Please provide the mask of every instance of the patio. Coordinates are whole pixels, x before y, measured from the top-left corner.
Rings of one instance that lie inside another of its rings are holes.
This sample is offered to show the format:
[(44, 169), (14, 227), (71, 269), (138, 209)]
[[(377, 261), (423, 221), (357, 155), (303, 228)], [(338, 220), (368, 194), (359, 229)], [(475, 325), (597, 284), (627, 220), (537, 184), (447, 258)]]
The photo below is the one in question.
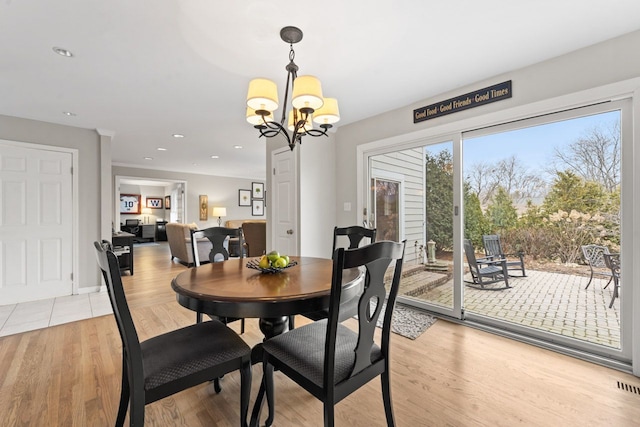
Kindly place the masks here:
[[(527, 277), (513, 277), (508, 280), (511, 288), (497, 291), (475, 289), (466, 285), (464, 289), (464, 304), (465, 311), (492, 317), (517, 324), (615, 348), (620, 348), (620, 319), (619, 315), (620, 299), (616, 299), (611, 309), (608, 308), (613, 292), (613, 283), (604, 290), (607, 280), (594, 278), (589, 288), (585, 290), (589, 277), (551, 272), (531, 270), (527, 270)], [(402, 278), (400, 294), (450, 308), (453, 303), (453, 282), (449, 275), (425, 270), (423, 266), (406, 266), (407, 274)], [(466, 274), (464, 279), (470, 281), (470, 275)]]

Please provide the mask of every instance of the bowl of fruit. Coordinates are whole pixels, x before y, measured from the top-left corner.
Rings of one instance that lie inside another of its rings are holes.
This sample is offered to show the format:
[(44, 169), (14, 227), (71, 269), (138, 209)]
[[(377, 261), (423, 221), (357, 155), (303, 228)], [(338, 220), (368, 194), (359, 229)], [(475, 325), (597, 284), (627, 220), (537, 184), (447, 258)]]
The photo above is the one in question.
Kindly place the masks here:
[(259, 270), (263, 273), (278, 273), (297, 264), (297, 261), (291, 261), (288, 256), (279, 254), (277, 251), (272, 251), (267, 254), (259, 258), (253, 259), (247, 262), (247, 267), (253, 269)]

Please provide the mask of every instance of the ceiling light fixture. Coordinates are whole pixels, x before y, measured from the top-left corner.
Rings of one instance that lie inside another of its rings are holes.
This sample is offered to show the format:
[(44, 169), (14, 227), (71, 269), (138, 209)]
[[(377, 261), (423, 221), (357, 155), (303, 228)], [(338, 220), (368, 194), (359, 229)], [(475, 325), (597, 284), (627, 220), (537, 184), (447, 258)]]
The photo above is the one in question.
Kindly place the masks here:
[(157, 151), (167, 151), (167, 149), (165, 148), (159, 147), (158, 146)]
[(52, 47), (53, 51), (58, 54), (65, 57), (73, 57), (73, 53), (68, 50), (63, 48), (57, 47)]
[(218, 159), (220, 157), (217, 155), (211, 155), (210, 158), (214, 159)]
[(241, 149), (244, 147), (240, 145), (234, 145), (234, 148), (237, 149)]
[(182, 134), (173, 134), (172, 136), (175, 138), (184, 138), (184, 135)]
[(144, 160), (153, 160), (153, 158), (151, 157), (144, 157)]
[[(295, 53), (293, 49), (293, 44), (298, 43), (303, 37), (302, 31), (296, 27), (288, 26), (281, 29), (280, 36), (283, 41), (290, 44), (289, 63), (285, 68), (287, 72), (287, 81), (285, 89), (284, 105), (280, 122), (276, 122), (273, 113), (278, 107), (277, 85), (273, 81), (263, 78), (257, 78), (250, 81), (248, 91), (246, 117), (247, 121), (260, 131), (260, 135), (269, 138), (282, 134), (286, 139), (290, 149), (294, 149), (296, 143), (302, 143), (302, 137), (306, 135), (314, 137), (327, 136), (327, 130), (340, 120), (337, 99), (323, 97), (319, 79), (310, 75), (297, 76), (298, 66), (294, 63)], [(292, 107), (287, 115), (289, 94), (290, 89)], [(313, 129), (312, 119), (321, 129)]]
[(64, 111), (63, 110), (63, 114), (67, 116), (76, 116), (76, 114), (72, 112)]

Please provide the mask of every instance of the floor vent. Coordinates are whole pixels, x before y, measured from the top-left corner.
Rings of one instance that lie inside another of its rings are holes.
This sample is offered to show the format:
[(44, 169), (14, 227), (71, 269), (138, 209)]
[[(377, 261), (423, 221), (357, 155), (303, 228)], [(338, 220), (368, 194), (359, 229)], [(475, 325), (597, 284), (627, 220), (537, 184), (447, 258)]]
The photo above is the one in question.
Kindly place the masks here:
[(619, 389), (627, 391), (635, 394), (640, 395), (640, 387), (635, 386), (631, 385), (618, 381), (617, 383)]

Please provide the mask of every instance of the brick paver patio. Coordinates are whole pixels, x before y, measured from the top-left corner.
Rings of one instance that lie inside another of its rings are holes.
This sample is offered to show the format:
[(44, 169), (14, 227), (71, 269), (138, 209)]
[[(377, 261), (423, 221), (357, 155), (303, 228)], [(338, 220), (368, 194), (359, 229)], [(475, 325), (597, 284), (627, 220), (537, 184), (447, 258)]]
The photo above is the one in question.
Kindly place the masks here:
[[(612, 308), (608, 308), (613, 292), (613, 283), (604, 290), (607, 280), (594, 278), (588, 289), (584, 289), (588, 282), (588, 277), (531, 270), (527, 270), (527, 277), (511, 277), (509, 283), (512, 288), (497, 291), (475, 289), (465, 285), (463, 303), (465, 311), (483, 315), (526, 326), (615, 348), (620, 348), (620, 332), (619, 299), (616, 299)], [(453, 281), (444, 274), (425, 271), (420, 271), (403, 277), (399, 293), (446, 307), (452, 307)], [(466, 275), (464, 280), (470, 280), (470, 276)]]

